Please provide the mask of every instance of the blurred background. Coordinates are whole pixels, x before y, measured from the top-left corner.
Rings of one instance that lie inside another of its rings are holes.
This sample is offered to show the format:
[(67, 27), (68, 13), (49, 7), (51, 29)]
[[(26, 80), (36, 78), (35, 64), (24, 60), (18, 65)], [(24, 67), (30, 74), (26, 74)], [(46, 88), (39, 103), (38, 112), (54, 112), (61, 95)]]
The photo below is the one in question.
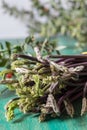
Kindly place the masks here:
[(23, 38), (31, 34), (33, 34), (40, 37), (50, 37), (58, 35), (68, 36), (72, 38), (76, 39), (79, 46), (82, 46), (87, 43), (87, 0), (43, 0), (20, 0), (22, 1), (14, 0), (0, 0), (0, 39), (7, 38)]
[[(39, 40), (40, 48), (42, 44), (44, 39), (48, 39), (48, 40), (45, 44), (45, 48), (50, 50), (50, 54), (54, 49), (54, 52), (59, 52), (62, 54), (80, 54), (84, 51), (85, 52), (86, 51), (87, 53), (87, 0), (0, 0), (0, 65), (1, 67), (5, 66), (9, 66), (10, 63), (8, 59), (11, 55), (13, 53), (17, 53), (21, 52), (22, 53), (24, 51), (22, 47), (21, 43), (28, 45), (30, 44), (30, 49), (29, 47), (27, 51), (24, 52), (27, 52), (34, 55), (32, 47), (36, 45), (38, 40)], [(36, 44), (31, 42), (32, 40), (32, 36), (33, 36), (37, 37), (36, 42)]]
[[(2, 5), (3, 1), (1, 0), (0, 1), (0, 39), (4, 39), (5, 37), (5, 39), (12, 38), (23, 38), (27, 36), (27, 28), (25, 24), (19, 19), (15, 18), (15, 17), (10, 15), (7, 10), (6, 13), (3, 7), (3, 3)], [(21, 0), (21, 2), (17, 0), (6, 0), (7, 4), (10, 6), (14, 6), (14, 5), (18, 7), (19, 8), (23, 8), (21, 7), (25, 8), (28, 8), (28, 0)]]

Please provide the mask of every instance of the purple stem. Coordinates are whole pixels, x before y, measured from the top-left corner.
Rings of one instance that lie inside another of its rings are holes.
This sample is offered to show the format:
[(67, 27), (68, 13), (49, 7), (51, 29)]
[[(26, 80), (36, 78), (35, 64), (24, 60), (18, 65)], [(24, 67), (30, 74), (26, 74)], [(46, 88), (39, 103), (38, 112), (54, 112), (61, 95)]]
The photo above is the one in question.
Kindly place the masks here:
[(86, 97), (87, 89), (87, 83), (86, 81), (83, 91), (83, 97)]
[[(70, 98), (70, 102), (72, 102), (76, 100), (77, 99), (82, 96), (82, 91), (80, 92), (74, 96)], [(65, 109), (64, 107), (63, 109), (63, 105), (60, 106), (61, 112), (62, 113), (63, 113)]]
[(87, 72), (81, 72), (80, 71), (79, 76), (87, 76)]
[(71, 62), (75, 60), (75, 58), (67, 58), (69, 59), (65, 59), (64, 62), (66, 63)]
[(39, 60), (35, 57), (30, 56), (28, 55), (20, 54), (16, 54), (16, 57), (18, 57), (31, 60), (34, 61), (39, 62), (41, 61), (37, 61)]
[(67, 66), (68, 68), (72, 67), (81, 66), (82, 65), (87, 66), (87, 62), (81, 62), (83, 63), (78, 63)]
[(59, 98), (58, 104), (60, 107), (64, 99), (68, 97), (74, 93), (74, 91), (75, 93), (77, 89), (78, 90), (77, 86), (75, 89), (67, 91), (60, 99)]
[(60, 58), (54, 62), (57, 62), (55, 63), (64, 62), (65, 58)]
[(82, 96), (82, 90), (81, 92), (72, 97), (71, 97), (70, 101), (72, 102), (78, 98)]
[(80, 87), (85, 85), (85, 81), (84, 83), (77, 83), (67, 82), (66, 84), (70, 86), (71, 87), (75, 86), (79, 86)]
[(50, 55), (49, 58), (87, 58), (87, 55)]

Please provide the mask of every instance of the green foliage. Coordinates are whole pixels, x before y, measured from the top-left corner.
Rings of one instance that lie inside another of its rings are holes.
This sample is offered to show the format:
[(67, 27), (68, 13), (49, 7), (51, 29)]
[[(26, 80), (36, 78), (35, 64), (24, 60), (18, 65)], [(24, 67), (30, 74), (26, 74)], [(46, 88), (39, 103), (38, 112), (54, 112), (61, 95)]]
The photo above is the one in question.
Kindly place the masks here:
[(11, 43), (7, 41), (6, 40), (5, 44), (0, 43), (0, 67), (5, 67), (9, 68), (11, 66), (9, 66), (11, 62), (10, 56), (12, 56), (10, 55), (14, 53), (18, 53), (21, 52), (19, 53), (23, 52), (23, 50), (20, 44), (20, 47), (19, 45), (15, 46), (11, 44), (13, 43)]
[[(61, 34), (66, 34), (71, 36), (77, 39), (79, 43), (87, 43), (87, 7), (87, 1), (85, 0), (70, 0), (64, 1), (64, 2), (66, 6), (65, 8), (64, 5), (62, 2), (62, 0), (48, 0), (44, 2), (40, 0), (29, 0), (30, 5), (31, 5), (28, 10), (24, 9), (19, 10), (18, 8), (14, 6), (12, 7), (7, 4), (7, 2), (3, 1), (3, 7), (6, 12), (7, 14), (7, 11), (10, 15), (14, 15), (15, 17), (22, 18), (22, 22), (23, 20), (25, 21), (26, 19), (27, 26), (29, 30), (29, 34), (31, 32), (37, 33), (35, 34), (40, 34), (43, 36), (52, 36), (60, 33)], [(43, 22), (42, 18), (46, 20)], [(37, 17), (36, 19), (36, 15), (37, 13)], [(25, 39), (28, 40), (30, 39)]]
[(5, 42), (7, 50), (9, 55), (11, 55), (11, 49), (10, 45), (11, 43), (7, 41)]
[(11, 101), (13, 102), (9, 102), (6, 107), (7, 110), (5, 114), (6, 114), (7, 120), (8, 121), (12, 119), (13, 119), (14, 115), (14, 109), (18, 107), (17, 101)]
[[(11, 43), (7, 41), (6, 40), (5, 44), (0, 43), (0, 67), (5, 67), (10, 68), (11, 62), (11, 61), (13, 54), (18, 53), (23, 54), (27, 54), (31, 53), (31, 49), (32, 51), (33, 56), (34, 54), (33, 48), (36, 46), (38, 46), (41, 50), (42, 55), (50, 54), (53, 53), (57, 53), (58, 55), (59, 51), (56, 49), (58, 45), (56, 40), (48, 39), (43, 40), (45, 39), (34, 39), (36, 38), (32, 36), (28, 36), (25, 40), (24, 42), (19, 45), (14, 45)], [(28, 61), (22, 61), (24, 65), (25, 62), (27, 63)], [(22, 64), (21, 62), (20, 64)]]

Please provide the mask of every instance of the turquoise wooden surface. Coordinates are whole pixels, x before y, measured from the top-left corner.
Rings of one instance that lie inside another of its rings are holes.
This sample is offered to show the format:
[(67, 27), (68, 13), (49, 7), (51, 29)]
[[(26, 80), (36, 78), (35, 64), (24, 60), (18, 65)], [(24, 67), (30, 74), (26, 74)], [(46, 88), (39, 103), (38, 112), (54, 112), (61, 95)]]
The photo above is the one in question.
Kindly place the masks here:
[[(72, 119), (68, 116), (66, 114), (60, 118), (52, 119), (46, 122), (40, 123), (39, 123), (38, 119), (38, 115), (34, 115), (24, 114), (17, 110), (15, 112), (16, 117), (12, 121), (8, 122), (7, 122), (4, 113), (5, 115), (4, 105), (5, 107), (5, 105), (9, 100), (10, 99), (14, 96), (14, 93), (12, 92), (6, 91), (5, 93), (0, 96), (0, 130), (86, 130), (87, 128), (87, 113), (85, 116), (81, 117), (79, 115), (81, 106), (81, 102), (79, 99), (79, 103), (76, 103), (76, 105), (77, 111), (75, 115)], [(79, 53), (83, 50), (76, 50), (76, 48), (74, 48), (74, 44), (75, 42), (74, 40), (72, 41), (66, 38), (67, 37), (61, 37), (63, 38), (59, 38), (59, 44), (62, 45), (68, 45), (68, 48), (65, 49), (61, 51), (61, 53), (66, 54), (74, 54)], [(4, 86), (0, 86), (0, 91), (4, 89)], [(10, 40), (14, 43), (19, 41), (17, 40), (18, 41), (12, 40)], [(5, 41), (0, 41), (3, 42)]]

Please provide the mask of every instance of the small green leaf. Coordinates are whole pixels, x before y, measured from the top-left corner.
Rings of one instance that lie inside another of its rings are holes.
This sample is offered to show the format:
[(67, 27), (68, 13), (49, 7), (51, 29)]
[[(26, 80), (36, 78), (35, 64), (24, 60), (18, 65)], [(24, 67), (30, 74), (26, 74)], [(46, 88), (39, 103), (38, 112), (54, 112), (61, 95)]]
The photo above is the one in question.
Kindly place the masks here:
[(15, 45), (14, 50), (17, 54), (17, 52), (22, 52), (23, 51), (21, 46), (16, 46)]
[(5, 44), (8, 51), (8, 54), (11, 55), (11, 43), (7, 41), (6, 40)]
[(3, 45), (4, 44), (0, 43), (0, 49), (4, 49)]
[(34, 38), (33, 36), (30, 36), (25, 39), (25, 43), (30, 44), (28, 43), (33, 42)]
[(2, 58), (4, 59), (0, 59), (0, 67), (1, 67), (5, 66), (8, 61), (8, 59)]

